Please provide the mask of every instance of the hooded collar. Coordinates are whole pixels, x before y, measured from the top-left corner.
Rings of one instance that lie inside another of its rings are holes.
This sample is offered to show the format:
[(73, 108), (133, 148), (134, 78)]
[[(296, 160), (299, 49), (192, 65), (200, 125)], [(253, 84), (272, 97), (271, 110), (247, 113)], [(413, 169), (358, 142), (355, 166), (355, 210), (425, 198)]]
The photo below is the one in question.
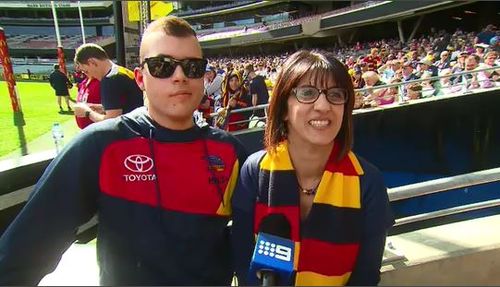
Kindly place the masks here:
[(150, 117), (146, 107), (140, 107), (122, 117), (122, 121), (134, 134), (161, 142), (188, 142), (193, 141), (202, 137), (202, 131), (206, 129), (206, 127), (200, 127), (195, 124), (191, 128), (184, 130), (174, 130), (161, 126)]

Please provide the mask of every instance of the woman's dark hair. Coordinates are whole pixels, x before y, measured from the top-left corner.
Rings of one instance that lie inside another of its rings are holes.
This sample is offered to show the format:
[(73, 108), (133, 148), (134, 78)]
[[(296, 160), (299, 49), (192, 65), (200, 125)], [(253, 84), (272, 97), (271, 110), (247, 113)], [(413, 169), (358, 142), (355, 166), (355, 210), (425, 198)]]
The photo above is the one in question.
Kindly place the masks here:
[(352, 112), (354, 104), (354, 90), (352, 81), (345, 66), (330, 53), (316, 50), (311, 51), (301, 50), (291, 55), (284, 63), (277, 77), (276, 83), (271, 97), (267, 122), (264, 138), (265, 147), (268, 152), (274, 152), (279, 143), (283, 140), (287, 138), (287, 128), (285, 120), (288, 110), (288, 105), (287, 101), (291, 94), (292, 89), (295, 88), (303, 77), (309, 74), (318, 84), (326, 85), (329, 79), (333, 78), (337, 87), (346, 89), (347, 93), (347, 100), (344, 106), (344, 112), (341, 127), (335, 139), (341, 145), (340, 152), (337, 156), (337, 160), (343, 158), (351, 149), (353, 137), (352, 116)]

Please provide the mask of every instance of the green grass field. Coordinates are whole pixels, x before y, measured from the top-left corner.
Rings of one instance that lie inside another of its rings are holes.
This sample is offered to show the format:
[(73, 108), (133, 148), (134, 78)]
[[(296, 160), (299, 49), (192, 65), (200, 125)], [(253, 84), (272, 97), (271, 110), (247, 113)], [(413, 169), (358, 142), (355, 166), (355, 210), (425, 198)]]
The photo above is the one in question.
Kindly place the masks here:
[[(23, 128), (26, 141), (27, 143), (51, 130), (52, 124), (55, 122), (63, 123), (69, 120), (74, 120), (73, 114), (60, 114), (56, 98), (53, 91), (48, 82), (44, 83), (38, 82), (18, 82), (17, 87), (25, 121)], [(0, 80), (0, 128), (1, 132), (0, 149), (0, 157), (20, 148), (19, 130), (14, 124), (14, 120), (12, 108), (6, 82)], [(70, 90), (71, 98), (75, 99), (76, 94), (76, 87)], [(63, 108), (66, 109), (66, 106), (63, 102)]]

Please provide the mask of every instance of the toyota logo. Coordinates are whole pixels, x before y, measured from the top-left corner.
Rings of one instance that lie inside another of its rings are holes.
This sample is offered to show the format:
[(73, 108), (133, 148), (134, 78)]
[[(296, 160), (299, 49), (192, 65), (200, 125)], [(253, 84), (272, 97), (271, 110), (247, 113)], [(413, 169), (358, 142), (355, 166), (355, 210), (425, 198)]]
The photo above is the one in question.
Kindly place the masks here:
[(144, 173), (150, 171), (153, 167), (153, 160), (149, 157), (144, 155), (136, 154), (135, 155), (131, 155), (127, 157), (124, 161), (124, 166), (129, 170), (133, 172)]

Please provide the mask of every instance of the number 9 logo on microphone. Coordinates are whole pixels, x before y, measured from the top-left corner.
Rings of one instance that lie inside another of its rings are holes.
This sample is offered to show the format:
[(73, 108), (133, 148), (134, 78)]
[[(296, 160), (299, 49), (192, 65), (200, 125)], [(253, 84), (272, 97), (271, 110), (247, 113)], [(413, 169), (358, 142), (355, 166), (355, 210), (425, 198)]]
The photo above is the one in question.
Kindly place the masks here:
[(291, 259), (292, 253), (292, 249), (286, 246), (278, 244), (272, 243), (262, 240), (260, 240), (257, 252), (262, 255), (272, 257), (270, 258), (275, 258), (283, 261), (290, 262), (292, 258)]

